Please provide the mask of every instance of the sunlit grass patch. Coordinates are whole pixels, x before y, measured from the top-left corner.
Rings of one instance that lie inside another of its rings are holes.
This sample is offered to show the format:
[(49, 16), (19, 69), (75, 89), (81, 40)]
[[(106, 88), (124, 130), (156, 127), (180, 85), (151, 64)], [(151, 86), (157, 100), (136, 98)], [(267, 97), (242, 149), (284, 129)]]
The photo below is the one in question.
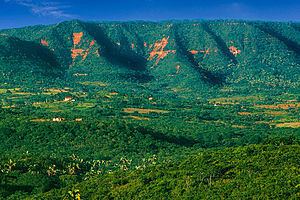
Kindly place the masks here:
[(26, 96), (35, 95), (35, 93), (27, 92), (13, 92), (13, 94), (17, 95)]
[(254, 106), (257, 108), (266, 109), (280, 109), (287, 110), (293, 108), (300, 108), (300, 103), (284, 103), (282, 104), (266, 105), (258, 105)]
[(52, 120), (48, 119), (38, 118), (40, 119), (33, 119), (29, 120), (32, 122), (36, 122), (40, 123), (45, 122), (49, 122)]
[(91, 86), (95, 86), (104, 87), (108, 86), (108, 84), (101, 82), (96, 82), (87, 81), (83, 82), (79, 82), (79, 84), (89, 86), (90, 85)]
[(281, 116), (286, 115), (289, 113), (282, 111), (266, 111), (263, 113), (268, 115), (275, 116)]
[(16, 108), (16, 106), (14, 105), (10, 105), (12, 106), (2, 106), (3, 109), (7, 109)]
[(31, 93), (22, 91), (21, 92), (22, 88), (5, 88), (7, 89), (2, 88), (1, 90), (0, 88), (0, 94), (4, 94), (10, 92), (11, 94), (22, 95), (26, 95), (33, 94), (35, 93)]
[(51, 112), (54, 113), (60, 113), (66, 111), (64, 110), (56, 109), (52, 109)]
[(238, 104), (242, 102), (255, 102), (262, 99), (262, 97), (260, 96), (236, 96), (234, 97), (224, 97), (209, 99), (209, 103), (214, 104), (229, 105), (233, 105)]
[(96, 104), (94, 103), (89, 102), (85, 102), (83, 103), (79, 103), (76, 107), (76, 108), (83, 109), (91, 108), (95, 107)]
[(97, 94), (99, 97), (111, 98), (118, 95), (120, 93), (116, 92), (112, 92), (104, 90), (100, 90), (102, 91), (98, 91)]
[(175, 88), (170, 88), (170, 90), (176, 93), (181, 92), (187, 92), (191, 91), (191, 90), (187, 88), (177, 87)]
[(0, 94), (5, 94), (6, 93), (8, 89), (0, 89)]
[(238, 112), (238, 115), (245, 116), (253, 115), (253, 113), (249, 112)]
[(54, 102), (34, 102), (33, 105), (34, 107), (41, 108), (51, 109), (52, 111), (56, 110), (60, 110), (65, 108), (63, 107), (68, 104), (68, 102), (58, 101)]
[(300, 128), (300, 122), (285, 122), (287, 123), (282, 123), (276, 124), (276, 127), (281, 128)]
[(84, 98), (88, 96), (89, 95), (85, 92), (72, 92), (72, 96), (73, 95), (79, 98)]
[(232, 128), (245, 129), (249, 127), (242, 125), (232, 125)]
[(47, 95), (53, 95), (66, 92), (70, 92), (69, 91), (68, 89), (52, 88), (47, 88), (47, 90), (46, 88), (42, 94)]
[(132, 116), (125, 116), (125, 118), (128, 118), (140, 121), (148, 121), (151, 119), (146, 117)]
[(136, 112), (140, 114), (144, 114), (155, 113), (162, 114), (169, 113), (170, 111), (155, 109), (151, 109), (135, 108), (125, 108), (124, 107), (123, 112), (128, 113), (134, 113)]

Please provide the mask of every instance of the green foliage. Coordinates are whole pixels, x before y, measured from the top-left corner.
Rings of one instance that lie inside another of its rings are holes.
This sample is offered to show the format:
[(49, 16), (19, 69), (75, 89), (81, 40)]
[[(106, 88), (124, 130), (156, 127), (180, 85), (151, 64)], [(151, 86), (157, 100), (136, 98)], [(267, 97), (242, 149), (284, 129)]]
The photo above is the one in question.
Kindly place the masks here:
[[(77, 21), (71, 21), (49, 26), (38, 26), (0, 31), (0, 141), (0, 199), (159, 199), (163, 198), (178, 199), (299, 199), (299, 145), (300, 141), (299, 82), (299, 36), (297, 23), (226, 21), (169, 21), (157, 23), (147, 22), (128, 22), (92, 23)], [(163, 50), (170, 53), (157, 63), (157, 58), (149, 59), (150, 54), (164, 37), (169, 42)], [(74, 43), (73, 34), (83, 32), (79, 44)], [(232, 52), (235, 46), (240, 51), (236, 56)], [(191, 50), (199, 52), (192, 55)]]
[[(93, 178), (82, 182), (75, 186), (81, 191), (82, 198), (91, 199), (158, 199), (162, 198), (181, 199), (220, 199), (227, 198), (231, 199), (258, 198), (287, 199), (295, 199), (299, 197), (299, 150), (299, 146), (250, 145), (252, 146), (215, 150), (197, 151), (190, 155), (180, 161), (166, 161), (158, 165), (149, 166), (145, 169), (141, 170), (140, 169), (129, 172), (119, 172)], [(54, 197), (61, 198), (69, 189), (68, 187), (63, 189), (52, 191), (46, 195), (35, 196), (38, 199), (49, 199), (49, 197)]]

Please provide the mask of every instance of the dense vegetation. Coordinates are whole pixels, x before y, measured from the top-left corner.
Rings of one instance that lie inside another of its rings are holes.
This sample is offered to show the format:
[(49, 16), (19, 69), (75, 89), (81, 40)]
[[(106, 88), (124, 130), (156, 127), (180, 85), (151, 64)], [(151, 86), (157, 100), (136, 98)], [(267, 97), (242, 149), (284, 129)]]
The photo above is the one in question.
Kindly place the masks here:
[(0, 199), (100, 199), (276, 199), (300, 199), (300, 161), (298, 156), (300, 149), (300, 84), (300, 36), (298, 23), (285, 23), (230, 21), (171, 21), (156, 23), (150, 22), (98, 23), (71, 21), (54, 25), (27, 27), (20, 29), (0, 30), (0, 140)]

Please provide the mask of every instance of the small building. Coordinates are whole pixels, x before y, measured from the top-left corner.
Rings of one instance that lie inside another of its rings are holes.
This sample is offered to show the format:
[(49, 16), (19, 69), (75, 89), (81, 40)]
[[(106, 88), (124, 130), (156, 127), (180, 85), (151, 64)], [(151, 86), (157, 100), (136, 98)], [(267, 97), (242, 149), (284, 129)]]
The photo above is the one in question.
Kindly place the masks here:
[(65, 120), (64, 118), (53, 118), (52, 121), (55, 122), (61, 122)]
[(66, 96), (64, 100), (64, 102), (72, 102), (70, 101), (74, 102), (76, 100), (72, 98), (74, 97), (70, 96)]

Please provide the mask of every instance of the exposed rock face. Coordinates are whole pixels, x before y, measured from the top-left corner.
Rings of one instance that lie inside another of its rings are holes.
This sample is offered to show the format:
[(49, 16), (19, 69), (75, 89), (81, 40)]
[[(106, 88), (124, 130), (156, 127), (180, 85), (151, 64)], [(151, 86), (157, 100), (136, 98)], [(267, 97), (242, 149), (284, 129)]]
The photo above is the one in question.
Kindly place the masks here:
[(210, 49), (208, 48), (209, 49), (199, 50), (190, 50), (189, 52), (193, 55), (199, 54), (200, 53), (204, 54), (204, 58), (205, 57), (210, 54)]
[(72, 52), (71, 56), (73, 59), (74, 60), (79, 56), (84, 56), (85, 54), (83, 49), (72, 49), (71, 52)]
[(49, 44), (45, 39), (41, 39), (40, 43), (44, 46), (48, 47), (49, 45)]
[(90, 43), (90, 47), (94, 46), (95, 44), (95, 40), (92, 40)]
[(241, 50), (240, 50), (234, 46), (230, 46), (229, 49), (231, 53), (235, 56), (239, 55), (241, 52)]
[(204, 54), (204, 58), (205, 57), (210, 54), (210, 49), (209, 48), (207, 49), (199, 51)]
[(78, 45), (80, 43), (83, 36), (83, 32), (78, 32), (80, 33), (73, 33), (73, 42), (74, 46)]
[[(72, 49), (71, 50), (71, 56), (74, 62), (77, 57), (80, 56), (82, 57), (82, 61), (86, 60), (86, 59), (90, 52), (92, 48), (95, 44), (95, 40), (93, 40), (89, 43), (89, 47), (87, 49), (77, 48), (77, 46), (79, 46), (82, 40), (83, 35), (84, 36), (83, 32), (78, 32), (80, 33), (73, 33), (73, 45), (74, 45)], [(99, 53), (97, 49), (96, 51), (96, 55), (99, 56)]]
[[(288, 87), (299, 88), (299, 74), (296, 73), (299, 68), (299, 44), (298, 29), (289, 23), (237, 22), (233, 23), (229, 21), (219, 22), (220, 21), (202, 22), (191, 22), (147, 23), (108, 23), (70, 22), (63, 23), (58, 26), (50, 26), (46, 28), (32, 27), (19, 30), (0, 30), (0, 37), (0, 53), (0, 64), (2, 80), (17, 76), (24, 76), (27, 80), (36, 78), (25, 73), (20, 74), (14, 73), (24, 71), (32, 73), (38, 77), (70, 77), (63, 75), (69, 72), (67, 68), (71, 67), (70, 72), (76, 77), (96, 79), (106, 73), (101, 72), (110, 70), (112, 79), (131, 82), (146, 83), (157, 80), (161, 80), (173, 87), (178, 79), (184, 86), (199, 89), (213, 85), (218, 87), (229, 86), (223, 91), (233, 91), (233, 87), (241, 85), (245, 88), (255, 85), (271, 87)], [(258, 75), (258, 71), (264, 72), (264, 76)], [(155, 70), (150, 70), (158, 66), (162, 67)], [(168, 78), (162, 79), (173, 75), (174, 79)], [(13, 55), (13, 60), (7, 55)], [(265, 30), (263, 26), (271, 28)], [(170, 29), (171, 24), (176, 25)]]
[(151, 50), (150, 55), (148, 59), (149, 60), (153, 60), (156, 56), (156, 65), (158, 64), (160, 60), (164, 59), (169, 53), (171, 53), (175, 54), (176, 52), (176, 50), (164, 50), (167, 45), (168, 45), (169, 41), (169, 37), (165, 37), (161, 40), (156, 42), (153, 46), (154, 46), (152, 52)]
[(191, 50), (190, 53), (194, 55), (198, 54), (200, 52), (196, 50)]

